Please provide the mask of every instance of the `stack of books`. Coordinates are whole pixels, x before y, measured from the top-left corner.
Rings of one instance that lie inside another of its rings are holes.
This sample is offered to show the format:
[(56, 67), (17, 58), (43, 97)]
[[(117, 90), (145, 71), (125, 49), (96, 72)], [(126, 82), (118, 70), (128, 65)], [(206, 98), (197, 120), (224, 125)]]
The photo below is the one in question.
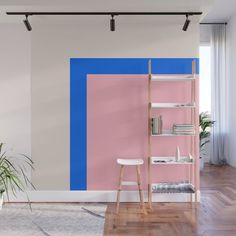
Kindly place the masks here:
[(174, 124), (173, 127), (173, 134), (180, 135), (194, 135), (195, 133), (195, 129), (193, 124)]

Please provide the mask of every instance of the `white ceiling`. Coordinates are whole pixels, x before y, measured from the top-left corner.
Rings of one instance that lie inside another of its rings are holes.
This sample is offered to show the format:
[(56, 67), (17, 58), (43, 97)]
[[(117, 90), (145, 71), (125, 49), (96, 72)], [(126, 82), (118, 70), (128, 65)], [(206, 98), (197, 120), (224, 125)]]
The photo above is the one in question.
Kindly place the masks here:
[[(0, 22), (10, 21), (14, 21), (14, 17), (10, 16), (6, 16), (5, 11), (29, 11), (31, 10), (36, 11), (202, 11), (203, 15), (201, 18), (202, 22), (223, 22), (228, 21), (231, 16), (236, 13), (236, 0), (20, 0), (0, 0)], [(16, 22), (18, 19), (16, 16), (15, 18)]]
[(236, 0), (215, 0), (214, 5), (213, 3), (212, 8), (209, 12), (204, 18), (202, 22), (227, 22), (232, 15), (235, 14), (236, 14)]
[(51, 9), (49, 10), (58, 9), (72, 10), (85, 11), (203, 11), (203, 15), (204, 21), (214, 22), (219, 21), (227, 21), (236, 11), (236, 0), (20, 0), (0, 0), (0, 6), (7, 6), (12, 9), (23, 9), (44, 10)]
[(89, 10), (99, 10), (97, 9), (103, 10), (107, 9), (121, 11), (138, 11), (136, 10), (143, 11), (170, 11), (199, 10), (203, 10), (204, 7), (211, 4), (214, 0), (19, 0), (0, 0), (0, 5), (4, 6), (30, 6), (35, 7), (39, 6), (56, 7), (65, 7), (70, 8), (76, 7), (82, 10), (86, 9)]
[[(201, 11), (204, 13), (203, 16), (209, 11), (214, 0), (0, 0), (0, 22), (12, 20), (15, 16), (6, 16), (5, 12), (8, 11)], [(15, 18), (17, 21), (17, 16)]]

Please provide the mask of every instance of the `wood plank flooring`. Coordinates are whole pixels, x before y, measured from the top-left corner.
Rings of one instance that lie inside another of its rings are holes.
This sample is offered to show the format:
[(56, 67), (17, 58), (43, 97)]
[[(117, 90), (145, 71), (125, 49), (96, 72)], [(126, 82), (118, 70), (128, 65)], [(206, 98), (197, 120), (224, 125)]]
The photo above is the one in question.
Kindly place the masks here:
[(140, 209), (138, 204), (125, 203), (121, 203), (119, 216), (115, 214), (115, 204), (109, 204), (106, 213), (104, 232), (104, 236), (113, 235), (132, 235), (141, 236), (141, 235), (170, 236), (236, 236), (236, 169), (228, 166), (218, 167), (207, 165), (201, 175), (201, 203), (197, 204), (183, 203), (157, 203), (153, 204), (153, 211), (146, 215), (140, 214)]

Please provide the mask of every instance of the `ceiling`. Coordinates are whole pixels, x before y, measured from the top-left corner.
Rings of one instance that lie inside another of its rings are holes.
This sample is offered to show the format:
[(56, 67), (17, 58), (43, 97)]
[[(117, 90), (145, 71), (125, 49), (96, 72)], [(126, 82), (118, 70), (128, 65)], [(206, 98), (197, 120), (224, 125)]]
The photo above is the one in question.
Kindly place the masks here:
[[(14, 16), (6, 16), (5, 12), (8, 11), (201, 11), (204, 13), (203, 16), (208, 12), (214, 0), (49, 0), (9, 0), (0, 0), (0, 22), (7, 21), (14, 21)], [(15, 17), (16, 21), (18, 19)]]
[(161, 11), (167, 11), (171, 10), (175, 11), (194, 10), (203, 10), (204, 7), (211, 4), (215, 0), (49, 0), (20, 0), (22, 1), (16, 0), (0, 0), (0, 5), (4, 6), (23, 6), (28, 7), (30, 6), (35, 7), (39, 6), (54, 7), (61, 7), (72, 8), (76, 7), (82, 10), (97, 10), (95, 9), (105, 10), (107, 9), (121, 11), (154, 11), (160, 10)]
[(235, 14), (236, 14), (236, 0), (215, 0), (214, 4), (212, 6), (211, 10), (206, 15), (203, 19), (202, 22), (227, 22), (232, 15)]
[(17, 22), (19, 18), (10, 16), (6, 16), (5, 12), (8, 11), (202, 11), (203, 13), (201, 20), (203, 22), (227, 22), (232, 15), (236, 12), (236, 0), (49, 0), (4, 0), (0, 0), (0, 22), (11, 22), (15, 20)]

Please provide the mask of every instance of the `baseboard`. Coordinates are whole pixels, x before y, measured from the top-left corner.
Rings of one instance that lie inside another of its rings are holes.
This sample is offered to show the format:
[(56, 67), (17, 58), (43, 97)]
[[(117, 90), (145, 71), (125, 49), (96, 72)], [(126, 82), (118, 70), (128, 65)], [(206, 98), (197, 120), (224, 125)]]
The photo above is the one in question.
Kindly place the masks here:
[[(28, 191), (28, 195), (30, 202), (116, 202), (116, 197), (117, 191)], [(153, 202), (190, 202), (190, 194), (175, 193), (173, 194), (153, 194)], [(138, 191), (121, 191), (121, 202), (139, 202), (139, 196)], [(9, 202), (27, 202), (27, 198), (26, 195), (21, 193), (16, 196), (18, 197), (10, 196)], [(200, 190), (197, 193), (197, 200), (200, 201)], [(144, 191), (144, 198), (147, 202), (147, 193), (148, 192)], [(192, 200), (195, 201), (195, 194), (192, 194)], [(6, 197), (5, 200), (6, 202)]]

